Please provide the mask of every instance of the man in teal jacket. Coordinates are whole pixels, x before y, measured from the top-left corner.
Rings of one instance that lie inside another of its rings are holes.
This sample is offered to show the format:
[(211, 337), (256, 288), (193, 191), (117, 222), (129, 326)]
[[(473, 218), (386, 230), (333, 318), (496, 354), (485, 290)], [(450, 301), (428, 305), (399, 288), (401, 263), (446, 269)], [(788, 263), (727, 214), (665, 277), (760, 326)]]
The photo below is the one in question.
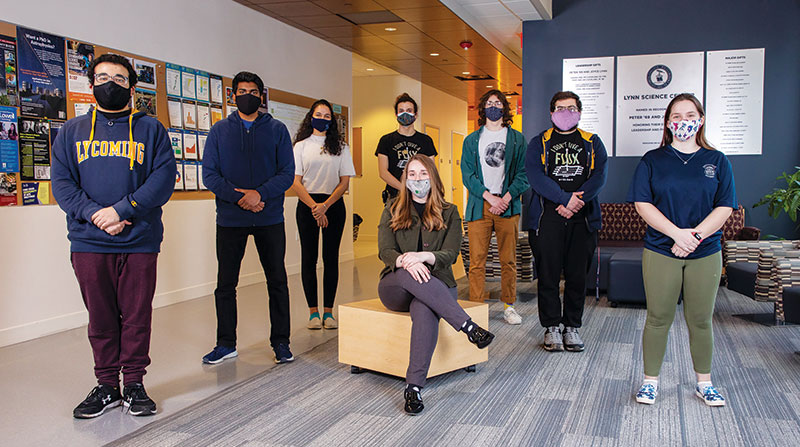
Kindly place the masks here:
[(470, 300), (483, 302), (487, 295), (484, 291), (485, 279), (485, 267), (492, 231), (496, 233), (501, 268), (502, 300), (505, 304), (504, 319), (508, 324), (521, 324), (521, 318), (513, 306), (516, 300), (516, 247), (520, 214), (522, 209), (521, 196), (529, 187), (525, 169), (525, 159), (526, 143), (523, 135), (510, 127), (513, 120), (507, 98), (498, 90), (490, 90), (483, 95), (478, 106), (480, 128), (466, 138), (463, 145), (461, 166), (463, 182), (469, 192), (465, 215), (468, 227), (470, 258), (469, 278), (470, 286)]

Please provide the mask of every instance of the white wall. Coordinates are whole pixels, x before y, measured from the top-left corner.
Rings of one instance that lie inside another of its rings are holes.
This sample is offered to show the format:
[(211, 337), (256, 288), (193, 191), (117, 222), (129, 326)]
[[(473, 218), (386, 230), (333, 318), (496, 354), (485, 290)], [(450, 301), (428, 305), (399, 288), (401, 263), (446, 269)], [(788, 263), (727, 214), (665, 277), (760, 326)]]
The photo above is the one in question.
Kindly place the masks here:
[[(228, 76), (243, 70), (257, 72), (270, 87), (350, 106), (352, 102), (352, 62), (350, 53), (230, 0), (138, 0), (134, 2), (106, 2), (83, 0), (44, 0), (20, 3), (3, 0), (0, 4), (4, 21), (141, 55)], [(64, 213), (56, 206), (0, 208), (0, 245), (4, 253), (0, 266), (0, 347), (79, 326), (88, 321), (70, 264)], [(164, 208), (165, 237), (159, 261), (155, 306), (162, 306), (212, 293), (216, 280), (215, 235), (215, 208), (213, 200), (198, 201), (170, 201)], [(286, 264), (290, 275), (299, 272), (300, 253), (294, 216), (297, 198), (287, 198), (285, 207), (287, 240)], [(252, 240), (243, 263), (240, 286), (264, 280)], [(347, 222), (341, 250), (342, 260), (353, 259), (351, 220)], [(352, 195), (345, 198), (348, 210), (352, 210)]]

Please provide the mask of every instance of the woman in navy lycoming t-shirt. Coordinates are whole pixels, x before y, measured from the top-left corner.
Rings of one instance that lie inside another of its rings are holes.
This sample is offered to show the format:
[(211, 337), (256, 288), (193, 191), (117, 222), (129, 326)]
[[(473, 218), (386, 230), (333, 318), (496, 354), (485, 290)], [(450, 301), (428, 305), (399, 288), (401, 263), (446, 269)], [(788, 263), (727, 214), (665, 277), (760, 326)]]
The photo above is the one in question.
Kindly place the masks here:
[(681, 94), (671, 101), (666, 111), (662, 146), (645, 154), (637, 167), (630, 188), (627, 201), (635, 203), (637, 211), (648, 224), (643, 257), (643, 273), (647, 305), (647, 317), (643, 335), (644, 382), (636, 396), (637, 403), (653, 404), (657, 394), (659, 374), (667, 344), (668, 333), (673, 320), (679, 295), (683, 291), (685, 317), (689, 331), (690, 350), (697, 379), (696, 395), (710, 406), (722, 406), (726, 401), (710, 382), (713, 345), (712, 317), (721, 271), (721, 228), (737, 204), (731, 165), (725, 155), (711, 147), (704, 135), (705, 114), (701, 103), (691, 94)]

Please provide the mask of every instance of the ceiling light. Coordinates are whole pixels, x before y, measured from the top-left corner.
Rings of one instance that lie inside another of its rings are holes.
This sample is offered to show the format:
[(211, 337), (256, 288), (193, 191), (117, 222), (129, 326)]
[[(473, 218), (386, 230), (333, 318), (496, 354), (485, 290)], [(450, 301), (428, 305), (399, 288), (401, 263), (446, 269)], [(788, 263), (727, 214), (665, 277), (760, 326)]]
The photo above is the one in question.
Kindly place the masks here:
[(435, 56), (439, 56), (439, 53), (438, 53), (432, 52), (434, 53), (430, 53), (430, 56), (437, 57)]
[(374, 68), (367, 68), (366, 71), (370, 71), (370, 72), (374, 71)]
[(387, 27), (383, 29), (388, 32), (392, 32), (397, 30), (397, 28), (393, 27)]
[(491, 88), (494, 86), (490, 85), (487, 85), (486, 88)]
[(466, 71), (462, 72), (462, 75), (470, 75), (470, 72), (469, 71)]

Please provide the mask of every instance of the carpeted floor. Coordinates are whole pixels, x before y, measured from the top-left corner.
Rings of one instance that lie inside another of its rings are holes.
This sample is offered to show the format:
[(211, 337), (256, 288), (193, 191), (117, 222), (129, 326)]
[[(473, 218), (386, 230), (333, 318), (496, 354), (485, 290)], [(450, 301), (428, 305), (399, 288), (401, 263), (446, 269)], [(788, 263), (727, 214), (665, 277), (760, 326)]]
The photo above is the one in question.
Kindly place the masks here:
[(489, 362), (479, 365), (476, 374), (459, 371), (430, 379), (423, 393), (426, 410), (415, 418), (402, 413), (402, 379), (371, 373), (351, 376), (348, 366), (337, 363), (337, 340), (330, 341), (301, 356), (292, 364), (279, 366), (173, 416), (154, 423), (112, 444), (122, 446), (271, 446), (286, 445), (409, 446), (432, 445), (475, 446), (556, 445), (593, 446), (665, 446), (792, 445), (800, 439), (800, 356), (793, 353), (800, 348), (800, 327), (765, 327), (736, 318), (731, 314), (769, 311), (767, 304), (757, 304), (740, 295), (720, 289), (715, 315), (714, 382), (728, 400), (728, 407), (708, 408), (693, 393), (694, 381), (684, 318), (677, 315), (661, 377), (660, 394), (654, 406), (635, 404), (633, 394), (641, 383), (641, 334), (646, 310), (632, 307), (610, 308), (606, 302), (588, 298), (582, 334), (588, 350), (583, 353), (547, 353), (540, 348), (543, 330), (538, 325), (535, 300), (517, 305), (524, 320), (522, 326), (507, 326), (502, 320), (502, 304), (494, 301), (490, 307), (490, 329), (498, 336), (490, 348)]

